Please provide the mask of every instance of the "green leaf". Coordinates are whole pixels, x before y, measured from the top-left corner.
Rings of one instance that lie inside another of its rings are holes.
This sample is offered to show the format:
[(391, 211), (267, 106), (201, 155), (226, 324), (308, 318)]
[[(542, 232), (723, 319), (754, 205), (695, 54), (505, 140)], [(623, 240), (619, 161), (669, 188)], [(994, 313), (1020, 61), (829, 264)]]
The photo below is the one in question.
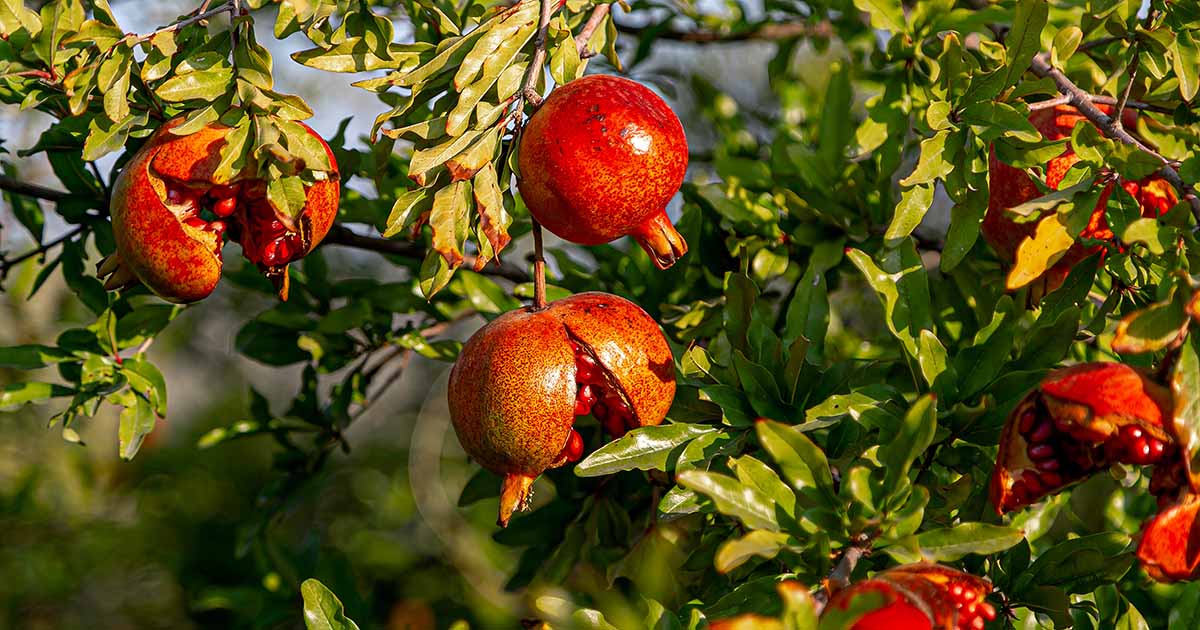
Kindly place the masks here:
[(794, 427), (770, 420), (757, 421), (755, 426), (759, 442), (772, 457), (794, 490), (800, 491), (806, 488), (815, 488), (831, 501), (835, 500), (834, 484), (828, 461), (823, 451), (806, 436)]
[(1179, 90), (1184, 100), (1190, 101), (1195, 97), (1200, 85), (1200, 48), (1195, 41), (1190, 31), (1181, 31), (1176, 34), (1176, 40), (1171, 49), (1173, 66), (1179, 81)]
[[(944, 177), (954, 169), (954, 165), (946, 159), (947, 155), (946, 142), (950, 134), (950, 131), (939, 131), (933, 136), (922, 141), (919, 160), (912, 173), (907, 177), (899, 182), (901, 186), (909, 187), (932, 182), (937, 179)], [(930, 198), (933, 193), (930, 189)]]
[(884, 436), (885, 441), (879, 450), (878, 456), (885, 473), (884, 490), (889, 493), (907, 484), (907, 476), (915, 460), (922, 455), (932, 442), (937, 425), (936, 414), (936, 399), (931, 395), (925, 395), (918, 399), (906, 413), (893, 435)]
[(934, 188), (933, 183), (923, 183), (901, 191), (900, 199), (895, 209), (892, 220), (883, 236), (891, 245), (895, 241), (907, 238), (915, 228), (919, 226), (933, 202)]
[(1049, 12), (1048, 0), (1018, 0), (1016, 10), (1012, 22), (1012, 27), (1005, 39), (1007, 62), (1001, 75), (1000, 81), (1002, 90), (1016, 84), (1029, 67), (1035, 55), (1041, 51), (1041, 33), (1047, 23)]
[(146, 436), (154, 430), (157, 420), (156, 416), (148, 401), (139, 396), (134, 396), (132, 405), (126, 407), (121, 411), (118, 435), (120, 457), (127, 461), (132, 460), (138, 451)]
[(173, 77), (165, 82), (155, 90), (156, 94), (165, 101), (172, 102), (181, 102), (191, 100), (210, 102), (225, 94), (232, 85), (233, 71), (231, 67), (219, 66)]
[(1053, 40), (1051, 50), (1051, 60), (1053, 65), (1060, 68), (1065, 66), (1066, 61), (1070, 59), (1074, 54), (1083, 38), (1083, 31), (1077, 26), (1072, 24), (1061, 28)]
[(58, 348), (42, 345), (31, 344), (6, 347), (0, 347), (0, 368), (22, 370), (32, 370), (65, 361), (78, 360), (71, 353)]
[(714, 566), (719, 573), (728, 573), (739, 567), (754, 556), (758, 556), (764, 559), (774, 558), (778, 553), (788, 545), (790, 538), (787, 534), (758, 529), (754, 530), (739, 538), (732, 538), (723, 543), (717, 550), (714, 560)]
[(905, 31), (905, 23), (903, 10), (899, 2), (892, 0), (854, 0), (854, 6), (861, 11), (866, 12), (870, 17), (871, 27), (889, 31), (893, 33), (901, 33)]
[(307, 630), (358, 630), (358, 626), (345, 616), (343, 606), (339, 599), (332, 592), (316, 579), (311, 578), (304, 581), (300, 587), (304, 605), (304, 618)]
[(39, 382), (26, 382), (24, 383), (13, 383), (0, 386), (0, 410), (11, 410), (29, 403), (42, 403), (52, 397), (67, 396), (73, 394), (73, 390), (59, 385)]
[(682, 486), (702, 494), (712, 500), (718, 511), (742, 522), (746, 527), (771, 531), (778, 531), (779, 527), (776, 519), (772, 501), (757, 490), (739, 483), (736, 479), (721, 474), (697, 470), (688, 470), (677, 475), (677, 482)]
[(581, 477), (601, 476), (627, 470), (656, 470), (669, 471), (675, 454), (685, 445), (698, 437), (718, 431), (715, 427), (692, 424), (675, 423), (666, 425), (642, 427), (631, 431), (621, 438), (611, 441), (593, 452), (575, 466), (575, 474)]
[[(929, 561), (938, 562), (949, 562), (958, 560), (969, 554), (986, 555), (999, 553), (1024, 541), (1024, 533), (1014, 527), (972, 522), (957, 525), (953, 527), (928, 530), (913, 537), (911, 543), (919, 552), (916, 557), (904, 553), (896, 559), (903, 562)], [(909, 542), (901, 541), (898, 546), (902, 548), (909, 546)]]

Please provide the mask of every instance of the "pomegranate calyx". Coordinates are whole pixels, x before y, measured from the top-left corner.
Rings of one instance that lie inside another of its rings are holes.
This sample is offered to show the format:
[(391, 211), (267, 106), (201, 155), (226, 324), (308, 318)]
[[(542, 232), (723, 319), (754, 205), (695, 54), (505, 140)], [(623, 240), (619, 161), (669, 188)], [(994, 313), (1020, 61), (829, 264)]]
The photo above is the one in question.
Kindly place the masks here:
[(650, 257), (658, 269), (663, 270), (669, 268), (689, 250), (685, 241), (672, 224), (664, 211), (659, 211), (635, 228), (631, 234)]
[(500, 497), (500, 508), (498, 522), (499, 527), (507, 527), (514, 513), (528, 509), (530, 500), (532, 496), (532, 486), (536, 477), (518, 473), (510, 473), (503, 478)]

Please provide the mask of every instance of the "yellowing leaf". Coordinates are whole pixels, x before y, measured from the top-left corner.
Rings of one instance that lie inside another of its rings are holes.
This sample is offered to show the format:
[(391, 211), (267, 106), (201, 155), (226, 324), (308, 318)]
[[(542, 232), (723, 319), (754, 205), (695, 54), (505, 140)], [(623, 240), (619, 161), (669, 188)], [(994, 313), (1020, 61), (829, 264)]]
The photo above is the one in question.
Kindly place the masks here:
[(1057, 214), (1052, 214), (1042, 219), (1038, 224), (1035, 235), (1022, 241), (1017, 250), (1015, 263), (1007, 278), (1006, 288), (1010, 290), (1018, 289), (1032, 282), (1060, 260), (1076, 240), (1061, 222)]

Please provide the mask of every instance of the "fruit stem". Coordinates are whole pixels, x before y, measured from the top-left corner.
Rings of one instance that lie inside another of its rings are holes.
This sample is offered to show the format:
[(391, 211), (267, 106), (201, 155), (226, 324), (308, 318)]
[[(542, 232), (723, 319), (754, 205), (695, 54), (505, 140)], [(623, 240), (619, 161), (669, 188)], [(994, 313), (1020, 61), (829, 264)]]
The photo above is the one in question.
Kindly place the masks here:
[(547, 303), (546, 296), (545, 261), (544, 257), (542, 229), (540, 225), (535, 219), (531, 219), (533, 227), (534, 249), (534, 308), (539, 309), (545, 308)]

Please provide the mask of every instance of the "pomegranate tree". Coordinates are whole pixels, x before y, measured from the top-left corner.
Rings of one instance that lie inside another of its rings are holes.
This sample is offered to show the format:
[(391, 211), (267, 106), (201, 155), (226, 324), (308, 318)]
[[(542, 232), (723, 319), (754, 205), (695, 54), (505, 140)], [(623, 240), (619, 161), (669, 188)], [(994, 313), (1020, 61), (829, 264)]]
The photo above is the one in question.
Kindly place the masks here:
[(675, 393), (674, 363), (669, 347), (656, 322), (636, 304), (614, 295), (589, 291), (549, 303), (544, 309), (526, 308), (507, 312), (480, 329), (467, 341), (451, 372), (448, 395), (450, 414), (458, 438), (465, 451), (487, 469), (503, 477), (499, 522), (504, 527), (515, 511), (526, 504), (533, 481), (542, 471), (581, 459), (585, 449), (583, 437), (574, 427), (577, 417), (592, 415), (611, 436), (618, 437), (630, 429), (662, 423)]
[[(1006, 262), (1014, 262), (1020, 242), (1033, 236), (1037, 228), (1038, 221), (1018, 223), (1005, 211), (1044, 195), (1027, 172), (1001, 162), (992, 150), (989, 163), (989, 191), (988, 208), (981, 226), (981, 233), (991, 248)], [(1138, 181), (1122, 181), (1121, 186), (1138, 201), (1143, 217), (1157, 217), (1176, 205), (1177, 198), (1171, 185), (1160, 176), (1154, 175)], [(1070, 138), (1075, 125), (1087, 119), (1071, 104), (1034, 111), (1028, 119), (1047, 141), (1056, 141)], [(1060, 286), (1073, 265), (1095, 252), (1103, 249), (1103, 245), (1086, 245), (1078, 241), (1040, 278), (1042, 293), (1048, 293)], [(1105, 217), (1105, 209), (1114, 187), (1111, 182), (1103, 189), (1087, 225), (1078, 235), (1081, 240), (1111, 241), (1114, 237)], [(1045, 166), (1045, 183), (1051, 190), (1057, 190), (1070, 169), (1080, 158), (1068, 142), (1061, 155), (1050, 160)], [(1126, 109), (1123, 116), (1124, 125), (1131, 129), (1136, 127), (1137, 111)], [(1105, 114), (1112, 114), (1112, 106), (1097, 104)]]
[(568, 83), (554, 90), (523, 128), (519, 152), (519, 192), (534, 218), (554, 234), (571, 242), (587, 245), (605, 243), (625, 235), (633, 236), (661, 270), (671, 266), (688, 248), (665, 214), (665, 206), (680, 187), (688, 165), (687, 143), (680, 120), (663, 100), (645, 86), (625, 78), (593, 74)]
[(834, 594), (825, 611), (847, 609), (855, 598), (867, 593), (874, 593), (883, 598), (883, 605), (861, 617), (850, 627), (854, 630), (982, 630), (987, 622), (996, 618), (996, 608), (985, 599), (992, 590), (991, 584), (985, 579), (943, 566), (929, 563), (917, 563), (897, 567), (880, 572), (870, 579), (856, 583)]
[(322, 142), (331, 170), (309, 170), (315, 181), (304, 188), (304, 211), (293, 221), (286, 221), (267, 199), (268, 182), (256, 176), (250, 165), (229, 177), (218, 177), (222, 149), (232, 128), (213, 122), (188, 135), (177, 135), (174, 130), (184, 121), (179, 117), (164, 124), (127, 164), (114, 183), (110, 210), (117, 253), (101, 264), (101, 275), (109, 275), (106, 288), (114, 289), (139, 280), (157, 295), (173, 302), (194, 302), (210, 295), (220, 278), (223, 245), (226, 237), (241, 244), (243, 255), (276, 284), (282, 298), (287, 298), (287, 265), (309, 253), (329, 231), (337, 211), (340, 187), (335, 159), (327, 144), (307, 125), (304, 130)]
[(1174, 442), (1165, 428), (1165, 421), (1171, 417), (1171, 393), (1137, 369), (1118, 363), (1089, 363), (1053, 371), (1019, 403), (1008, 418), (1000, 438), (999, 451), (991, 483), (991, 500), (999, 513), (1015, 510), (1036, 502), (1043, 497), (1116, 463), (1139, 465), (1156, 464), (1173, 453)]

